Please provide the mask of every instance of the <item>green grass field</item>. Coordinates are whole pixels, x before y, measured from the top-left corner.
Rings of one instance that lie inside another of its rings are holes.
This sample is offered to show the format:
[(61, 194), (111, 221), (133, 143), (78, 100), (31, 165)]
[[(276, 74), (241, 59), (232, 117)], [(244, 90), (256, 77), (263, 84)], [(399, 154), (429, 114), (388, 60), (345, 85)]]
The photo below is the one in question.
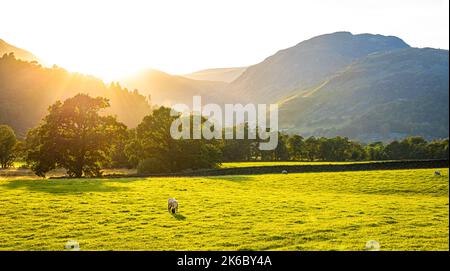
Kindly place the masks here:
[[(252, 167), (275, 166), (279, 166), (288, 165), (292, 166), (301, 165), (335, 165), (358, 164), (368, 164), (373, 163), (378, 161), (363, 161), (341, 162), (321, 162), (313, 161), (315, 162), (299, 161), (277, 161), (273, 162), (273, 161), (268, 162), (262, 161), (258, 161), (256, 162), (226, 162), (221, 164), (221, 168), (229, 168), (248, 167)], [(386, 162), (390, 160), (386, 160), (382, 162)]]
[[(443, 177), (434, 177), (434, 169), (353, 172), (317, 173), (178, 178), (155, 178), (54, 180), (22, 177), (0, 179), (0, 250), (63, 250), (67, 240), (78, 240), (82, 250), (363, 250), (366, 242), (370, 240), (379, 241), (382, 250), (449, 250), (449, 182), (448, 169), (441, 169)], [(173, 216), (167, 212), (167, 201), (168, 197), (175, 197), (180, 201), (179, 215)]]

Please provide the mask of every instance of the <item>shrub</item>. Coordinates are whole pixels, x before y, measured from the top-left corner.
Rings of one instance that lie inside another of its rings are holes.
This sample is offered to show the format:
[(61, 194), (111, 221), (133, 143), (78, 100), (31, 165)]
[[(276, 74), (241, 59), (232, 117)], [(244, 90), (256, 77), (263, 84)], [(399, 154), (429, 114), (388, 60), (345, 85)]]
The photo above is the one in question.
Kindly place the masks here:
[(166, 163), (165, 163), (160, 160), (153, 158), (147, 158), (141, 161), (140, 161), (137, 167), (137, 170), (138, 174), (147, 174), (160, 173), (169, 172), (170, 170)]

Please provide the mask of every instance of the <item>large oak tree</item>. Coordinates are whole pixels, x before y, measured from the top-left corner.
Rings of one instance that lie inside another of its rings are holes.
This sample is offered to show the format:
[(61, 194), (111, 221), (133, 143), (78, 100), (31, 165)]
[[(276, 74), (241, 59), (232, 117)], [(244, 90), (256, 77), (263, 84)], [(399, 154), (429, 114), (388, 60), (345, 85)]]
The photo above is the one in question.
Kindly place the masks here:
[(56, 168), (65, 168), (68, 175), (72, 177), (91, 176), (96, 176), (101, 175), (101, 167), (108, 163), (112, 147), (116, 144), (117, 139), (123, 136), (127, 129), (125, 125), (116, 121), (115, 117), (109, 116), (103, 116), (99, 114), (101, 110), (109, 107), (109, 103), (107, 99), (99, 97), (93, 98), (84, 94), (80, 94), (68, 99), (62, 103), (58, 101), (49, 108), (49, 113), (43, 120), (40, 126), (29, 131), (26, 142), (27, 148), (27, 162), (31, 165), (31, 169), (39, 176), (45, 176), (46, 173)]

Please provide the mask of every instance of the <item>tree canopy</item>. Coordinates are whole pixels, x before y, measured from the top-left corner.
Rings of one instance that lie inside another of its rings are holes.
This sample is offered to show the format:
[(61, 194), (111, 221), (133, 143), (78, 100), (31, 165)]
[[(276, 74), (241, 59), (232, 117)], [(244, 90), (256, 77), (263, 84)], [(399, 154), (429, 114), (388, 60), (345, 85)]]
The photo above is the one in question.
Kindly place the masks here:
[(108, 163), (109, 157), (112, 147), (119, 137), (125, 133), (127, 129), (125, 125), (116, 121), (115, 117), (99, 115), (99, 111), (109, 106), (108, 100), (100, 97), (93, 98), (85, 94), (79, 94), (62, 102), (57, 102), (49, 107), (49, 113), (38, 127), (29, 131), (26, 141), (27, 149), (27, 162), (31, 165), (31, 169), (39, 176), (44, 176), (49, 171), (58, 167), (66, 169), (68, 175), (72, 177), (91, 176), (96, 176), (100, 175), (102, 166)]
[(14, 160), (14, 149), (17, 142), (17, 140), (14, 132), (11, 127), (10, 127), (6, 125), (0, 125), (0, 167), (2, 168), (6, 168), (10, 166)]
[(160, 107), (144, 118), (141, 124), (137, 126), (135, 139), (127, 145), (127, 153), (130, 158), (138, 164), (138, 171), (142, 173), (171, 172), (209, 168), (215, 167), (220, 162), (222, 157), (219, 147), (219, 142), (215, 140), (195, 139), (173, 139), (170, 133), (170, 129), (172, 122), (182, 116), (170, 116), (170, 108)]

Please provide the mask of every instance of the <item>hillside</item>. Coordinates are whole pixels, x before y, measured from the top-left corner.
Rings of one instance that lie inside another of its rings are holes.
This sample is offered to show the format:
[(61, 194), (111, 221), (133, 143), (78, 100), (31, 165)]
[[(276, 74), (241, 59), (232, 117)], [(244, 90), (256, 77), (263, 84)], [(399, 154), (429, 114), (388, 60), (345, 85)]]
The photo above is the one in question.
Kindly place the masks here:
[(201, 95), (204, 102), (213, 102), (220, 101), (220, 96), (224, 95), (226, 83), (221, 82), (198, 80), (189, 79), (181, 76), (172, 75), (156, 70), (145, 70), (131, 77), (126, 78), (121, 81), (123, 85), (132, 89), (139, 89), (141, 93), (151, 96), (151, 102), (160, 105), (170, 105), (178, 103), (183, 103), (188, 105), (192, 105), (192, 96), (197, 95)]
[(39, 61), (37, 57), (36, 57), (31, 53), (25, 50), (21, 49), (9, 44), (3, 40), (1, 38), (0, 41), (0, 57), (6, 54), (10, 53), (14, 53), (15, 57), (22, 60), (29, 61)]
[(108, 98), (110, 101), (111, 107), (107, 109), (106, 113), (117, 115), (118, 120), (132, 127), (138, 125), (144, 116), (150, 112), (150, 107), (145, 97), (141, 95), (136, 91), (131, 92), (115, 84), (107, 87), (102, 81), (94, 77), (75, 73), (70, 73), (58, 67), (49, 68), (45, 68), (36, 63), (29, 62), (18, 60), (12, 55), (6, 55), (0, 58), (0, 124), (6, 124), (11, 126), (19, 136), (24, 136), (27, 130), (35, 126), (46, 113), (49, 106), (58, 100), (62, 100), (80, 93), (86, 93), (92, 96), (100, 96)]
[(247, 68), (248, 67), (238, 67), (234, 68), (222, 68), (208, 69), (195, 72), (188, 74), (182, 76), (191, 79), (197, 80), (216, 81), (229, 83), (233, 81), (239, 77)]
[(282, 50), (264, 60), (263, 62), (249, 67), (244, 73), (229, 86), (232, 93), (241, 95), (243, 99), (254, 103), (265, 102), (273, 102), (289, 95), (296, 89), (306, 89), (314, 86), (321, 82), (338, 71), (343, 69), (357, 59), (366, 56), (371, 53), (409, 47), (406, 43), (396, 37), (366, 34), (354, 35), (348, 32), (339, 32), (335, 33), (318, 36), (300, 43), (293, 47)]
[(292, 132), (299, 132), (306, 135), (327, 136), (342, 135), (365, 141), (386, 140), (403, 137), (409, 135), (419, 135), (429, 138), (436, 138), (449, 137), (449, 52), (445, 50), (408, 48), (389, 52), (375, 53), (355, 62), (343, 71), (307, 90), (298, 90), (296, 94), (280, 102), (280, 126)]

